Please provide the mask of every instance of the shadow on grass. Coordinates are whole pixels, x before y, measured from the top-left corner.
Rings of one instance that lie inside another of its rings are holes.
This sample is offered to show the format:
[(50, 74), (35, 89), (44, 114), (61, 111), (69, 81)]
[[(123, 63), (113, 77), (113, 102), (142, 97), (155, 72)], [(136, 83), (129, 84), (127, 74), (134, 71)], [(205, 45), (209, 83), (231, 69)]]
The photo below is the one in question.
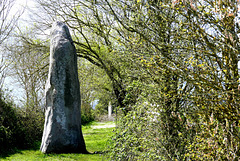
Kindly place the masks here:
[(42, 153), (39, 150), (39, 146), (35, 147), (26, 149), (15, 149), (17, 148), (10, 150), (6, 151), (3, 153), (1, 152), (0, 156), (0, 160), (6, 160), (13, 155), (17, 154), (22, 155), (26, 155), (26, 159), (27, 158), (29, 154), (27, 154), (24, 152), (22, 151), (29, 150), (39, 151), (40, 152), (34, 153), (32, 154), (36, 155), (34, 156), (40, 159), (49, 160), (52, 158), (61, 160), (70, 159), (78, 160), (80, 158), (84, 160), (88, 160), (92, 158), (94, 160), (98, 160), (98, 156), (101, 155), (101, 156), (105, 154), (105, 152), (101, 151), (96, 151), (92, 153), (84, 153), (86, 154), (80, 153), (52, 153), (46, 154)]
[(93, 161), (97, 161), (102, 160), (102, 158), (104, 154), (100, 153), (91, 153), (87, 154), (75, 153), (63, 153), (57, 154), (53, 153), (51, 154), (45, 154), (41, 157), (45, 160), (51, 160), (49, 159), (54, 160), (52, 159), (57, 160), (67, 160), (69, 159), (76, 160)]
[(96, 151), (98, 152), (83, 154), (85, 153), (53, 153), (43, 154), (42, 152), (40, 157), (45, 160), (66, 160), (70, 159), (77, 160), (92, 161), (96, 161), (101, 160), (103, 154), (104, 156), (104, 152)]
[(5, 159), (10, 156), (19, 153), (17, 154), (22, 154), (22, 151), (25, 150), (36, 150), (40, 149), (41, 142), (35, 142), (34, 144), (24, 148), (15, 148), (17, 147), (9, 149), (8, 149), (0, 152), (0, 159)]
[(85, 124), (82, 124), (83, 127), (89, 127), (87, 126), (97, 125), (97, 122), (96, 121), (92, 121)]
[(12, 148), (14, 149), (5, 150), (0, 153), (0, 159), (5, 159), (11, 155), (18, 153), (22, 154), (21, 153), (21, 150), (20, 150), (16, 148)]

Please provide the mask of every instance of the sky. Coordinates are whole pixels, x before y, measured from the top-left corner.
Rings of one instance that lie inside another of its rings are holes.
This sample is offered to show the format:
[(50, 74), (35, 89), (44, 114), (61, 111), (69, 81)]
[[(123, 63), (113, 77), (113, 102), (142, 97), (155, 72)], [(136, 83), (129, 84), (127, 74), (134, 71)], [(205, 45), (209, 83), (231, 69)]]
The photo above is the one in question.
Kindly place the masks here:
[[(34, 7), (34, 1), (32, 0), (16, 0), (14, 6), (13, 7), (13, 11), (12, 12), (16, 11), (20, 9), (20, 10), (25, 7), (27, 7), (25, 6), (32, 8), (30, 7)], [(26, 17), (27, 13), (26, 12), (23, 16), (25, 15)]]
[(30, 9), (36, 6), (35, 5), (35, 4), (33, 0), (16, 0), (15, 5), (13, 7), (12, 11), (13, 13), (17, 11), (22, 10), (25, 8), (24, 12), (21, 16), (21, 19), (27, 19), (29, 18), (29, 14), (30, 14), (28, 10), (29, 7)]

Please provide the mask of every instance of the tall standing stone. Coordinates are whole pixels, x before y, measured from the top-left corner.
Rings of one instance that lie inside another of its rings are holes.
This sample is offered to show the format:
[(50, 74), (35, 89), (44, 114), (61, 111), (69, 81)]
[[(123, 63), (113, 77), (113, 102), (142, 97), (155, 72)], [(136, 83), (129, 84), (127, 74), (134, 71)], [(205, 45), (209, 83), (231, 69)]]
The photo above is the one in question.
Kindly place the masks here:
[(57, 22), (53, 24), (51, 32), (50, 57), (50, 62), (48, 78), (46, 85), (46, 100), (45, 119), (44, 130), (42, 139), (42, 143), (40, 149), (44, 153), (87, 153), (85, 144), (82, 133), (81, 127), (80, 98), (80, 89), (78, 77), (77, 66), (77, 59), (76, 50), (69, 32), (68, 28), (63, 22)]

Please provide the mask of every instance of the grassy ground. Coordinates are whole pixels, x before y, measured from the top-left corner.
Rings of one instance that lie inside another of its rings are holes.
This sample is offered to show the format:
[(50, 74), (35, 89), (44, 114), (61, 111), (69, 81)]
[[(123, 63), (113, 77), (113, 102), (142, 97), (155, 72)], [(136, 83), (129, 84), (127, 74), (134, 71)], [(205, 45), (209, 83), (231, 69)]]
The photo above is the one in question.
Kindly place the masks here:
[[(43, 161), (47, 160), (52, 161), (73, 161), (77, 160), (86, 161), (97, 161), (106, 160), (102, 154), (42, 154), (39, 150), (40, 143), (39, 142), (35, 149), (27, 150), (18, 150), (13, 154), (9, 154), (4, 156), (0, 156), (0, 160), (11, 161)], [(91, 153), (97, 152), (101, 152), (105, 151), (107, 147), (106, 143), (109, 138), (113, 135), (113, 132), (112, 132), (114, 128), (111, 126), (115, 123), (111, 122), (103, 123), (94, 122), (91, 124), (87, 125), (82, 128), (85, 141), (87, 150)], [(105, 128), (107, 127), (112, 127), (110, 128)]]

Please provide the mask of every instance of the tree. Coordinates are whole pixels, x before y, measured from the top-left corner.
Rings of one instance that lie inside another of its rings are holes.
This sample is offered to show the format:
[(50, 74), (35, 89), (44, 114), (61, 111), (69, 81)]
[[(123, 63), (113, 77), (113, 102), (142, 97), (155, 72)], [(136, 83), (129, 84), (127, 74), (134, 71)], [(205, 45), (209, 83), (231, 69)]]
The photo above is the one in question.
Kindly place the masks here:
[[(5, 46), (5, 50), (8, 55), (6, 55), (7, 60), (12, 63), (8, 66), (12, 68), (9, 69), (8, 76), (16, 80), (19, 84), (19, 89), (22, 89), (19, 98), (22, 104), (18, 103), (19, 107), (17, 113), (20, 117), (18, 119), (19, 122), (22, 122), (21, 127), (24, 133), (22, 137), (23, 137), (30, 142), (25, 142), (31, 144), (36, 141), (40, 141), (42, 136), (43, 127), (44, 121), (44, 95), (45, 83), (47, 75), (48, 59), (49, 50), (46, 46), (46, 42), (41, 42), (38, 38), (33, 36), (32, 31), (29, 27), (27, 31), (19, 31), (11, 37), (11, 41)], [(25, 37), (31, 37), (31, 41)], [(31, 146), (30, 144), (26, 146)]]
[[(43, 42), (38, 38), (33, 36), (33, 30), (29, 29), (26, 31), (21, 31), (12, 38), (12, 43), (14, 44), (9, 44), (7, 48), (10, 53), (7, 58), (12, 61), (11, 68), (12, 66), (11, 76), (16, 78), (20, 85), (23, 89), (24, 95), (22, 99), (23, 105), (30, 114), (32, 110), (37, 110), (43, 111), (43, 100), (44, 96), (45, 82), (47, 77), (47, 73), (49, 50), (47, 42)], [(31, 39), (27, 38), (31, 37)]]
[[(0, 0), (0, 41), (1, 53), (0, 60), (1, 58), (0, 73), (0, 80), (1, 84), (0, 91), (0, 140), (1, 148), (0, 146), (1, 153), (16, 148), (22, 148), (31, 147), (34, 142), (38, 140), (42, 133), (42, 129), (41, 125), (43, 120), (35, 111), (31, 111), (31, 115), (24, 113), (26, 112), (22, 109), (17, 108), (14, 102), (11, 98), (7, 98), (1, 88), (5, 77), (10, 75), (11, 70), (6, 71), (6, 68), (10, 66), (12, 67), (21, 64), (17, 61), (25, 62), (25, 65), (31, 61), (26, 62), (27, 61), (22, 61), (23, 59), (27, 60), (26, 56), (23, 58), (12, 50), (10, 52), (8, 49), (9, 45), (14, 41), (16, 43), (12, 47), (13, 50), (20, 52), (16, 41), (13, 40), (13, 32), (21, 15), (24, 11), (13, 11), (13, 6), (16, 0)], [(11, 64), (12, 62), (8, 54), (11, 52), (13, 54), (11, 58), (16, 57), (13, 60), (14, 64)], [(27, 73), (25, 67), (21, 66), (25, 73), (20, 73), (23, 74), (29, 74), (29, 68)], [(9, 39), (8, 43), (4, 43), (8, 41)], [(30, 77), (29, 75), (25, 77)]]
[(103, 98), (105, 100), (111, 101), (108, 99), (111, 98), (112, 92), (110, 82), (107, 76), (103, 70), (90, 63), (90, 62), (84, 59), (79, 59), (78, 62), (78, 69), (80, 86), (81, 96), (81, 110), (82, 124), (87, 123), (91, 121), (97, 117), (98, 113), (96, 107), (93, 113), (93, 111), (92, 106), (94, 102), (102, 102)]
[[(15, 0), (2, 0), (0, 3), (0, 46), (2, 46), (3, 42), (7, 39), (14, 28), (21, 14), (20, 11), (15, 14), (15, 16), (13, 16), (9, 15), (12, 10), (12, 8), (14, 4)], [(3, 83), (5, 77), (4, 70), (6, 69), (7, 65), (8, 64), (4, 63), (3, 54), (1, 54), (0, 60), (1, 58), (0, 73), (0, 91), (1, 91)], [(2, 50), (1, 53), (3, 52)]]
[[(112, 36), (112, 28), (114, 23), (112, 19), (102, 12), (104, 10), (97, 6), (98, 4), (93, 1), (65, 1), (51, 1), (39, 0), (37, 1), (44, 10), (48, 16), (51, 16), (53, 20), (60, 19), (66, 23), (72, 31), (74, 36), (74, 42), (77, 49), (78, 57), (83, 58), (102, 69), (103, 69), (110, 79), (112, 84), (113, 91), (118, 101), (119, 106), (124, 107), (124, 100), (126, 93), (124, 86), (124, 79), (125, 75), (120, 71), (121, 63), (117, 62), (122, 60), (117, 55), (118, 53), (114, 52), (114, 48), (115, 44), (114, 39)], [(49, 27), (52, 24), (48, 24)], [(87, 12), (88, 14), (83, 13)]]
[[(237, 58), (239, 54), (238, 41), (239, 41), (237, 34), (239, 30), (238, 24), (235, 17), (237, 15), (239, 5), (236, 1), (221, 2), (217, 3), (216, 1), (176, 1), (168, 2), (168, 1), (148, 1), (143, 3), (139, 1), (106, 1), (110, 15), (112, 14), (122, 27), (126, 30), (138, 36), (148, 44), (149, 44), (148, 49), (150, 48), (153, 50), (150, 52), (153, 55), (148, 57), (146, 56), (141, 59), (150, 67), (146, 68), (153, 79), (158, 79), (160, 84), (168, 81), (168, 84), (164, 84), (163, 93), (169, 96), (165, 97), (165, 105), (167, 109), (172, 106), (169, 106), (169, 103), (176, 102), (180, 102), (178, 100), (184, 100), (184, 110), (188, 110), (183, 113), (185, 120), (192, 122), (193, 120), (194, 124), (203, 126), (204, 128), (197, 128), (194, 146), (200, 143), (198, 141), (204, 138), (209, 137), (208, 143), (211, 142), (211, 139), (216, 140), (220, 145), (215, 147), (211, 146), (211, 152), (214, 149), (215, 153), (216, 154), (208, 157), (208, 150), (206, 154), (201, 150), (202, 153), (199, 154), (198, 152), (197, 157), (199, 159), (202, 157), (205, 158), (217, 159), (218, 158), (226, 159), (236, 159), (238, 155), (238, 150), (233, 150), (233, 149), (239, 149), (239, 146), (237, 142), (239, 131), (236, 125), (238, 124), (237, 121), (239, 119), (238, 102), (239, 91), (238, 91), (238, 79), (239, 79), (238, 67), (237, 67), (238, 59)], [(218, 126), (221, 126), (220, 131), (224, 133), (224, 135), (228, 143), (225, 144), (220, 144), (223, 139), (221, 136), (218, 136), (218, 139), (206, 136), (214, 131), (210, 130), (210, 126), (207, 126), (213, 122), (206, 121), (216, 119), (214, 128), (215, 128), (215, 134), (217, 130), (219, 130)], [(170, 124), (174, 123), (171, 118), (175, 118), (170, 115), (171, 113), (176, 116), (175, 109), (170, 108), (167, 119), (160, 119), (166, 121), (169, 121)], [(221, 156), (219, 151), (222, 153), (231, 151), (233, 155)], [(168, 156), (178, 157), (184, 157), (183, 153)], [(195, 152), (200, 150), (194, 149), (191, 156), (196, 156)], [(231, 124), (232, 129), (226, 128), (224, 126)], [(176, 127), (173, 130), (177, 130), (182, 135), (182, 131)], [(206, 147), (207, 142), (203, 142), (199, 145), (206, 145), (201, 147)], [(198, 117), (199, 114), (202, 122), (199, 122)], [(158, 72), (163, 79), (159, 79)], [(226, 144), (233, 146), (226, 148)], [(171, 134), (176, 135), (177, 133), (169, 133), (171, 137)], [(160, 58), (156, 58), (156, 52)], [(230, 136), (229, 133), (233, 134), (235, 137)], [(223, 132), (221, 130), (225, 129), (227, 132)], [(165, 32), (167, 36), (163, 36)], [(166, 147), (168, 151), (170, 147)], [(177, 79), (178, 81), (171, 81)], [(164, 24), (168, 24), (165, 27)], [(142, 51), (148, 51), (146, 49)], [(191, 115), (187, 114), (191, 112)], [(202, 133), (201, 130), (205, 131)], [(171, 92), (173, 88), (173, 93)], [(222, 148), (223, 150), (218, 150)]]
[(10, 17), (10, 12), (14, 4), (15, 0), (2, 0), (0, 3), (0, 44), (2, 44), (4, 40), (6, 40), (10, 34), (11, 32), (14, 28), (17, 22), (17, 21), (21, 15), (21, 13), (20, 11), (16, 13), (15, 14), (14, 16)]
[[(180, 46), (185, 43), (173, 37), (177, 30), (176, 21), (178, 21), (178, 16), (176, 16), (176, 11), (172, 10), (168, 3), (153, 3), (145, 4), (134, 1), (122, 2), (107, 2), (109, 14), (112, 14), (122, 27), (119, 31), (125, 42), (126, 46), (125, 50), (135, 55), (135, 64), (138, 64), (138, 73), (136, 74), (138, 81), (134, 84), (133, 89), (139, 89), (136, 96), (137, 100), (134, 104), (133, 110), (126, 119), (123, 120), (123, 127), (119, 129), (120, 134), (115, 137), (119, 138), (116, 145), (122, 146), (121, 143), (128, 144), (133, 144), (123, 136), (133, 135), (140, 140), (146, 136), (150, 142), (136, 142), (132, 149), (126, 148), (124, 152), (118, 153), (116, 149), (115, 159), (123, 155), (127, 157), (132, 157), (136, 159), (143, 157), (139, 152), (135, 151), (140, 145), (144, 144), (152, 148), (141, 148), (142, 154), (147, 151), (151, 151), (151, 159), (172, 160), (177, 159), (182, 160), (186, 151), (184, 147), (187, 143), (186, 140), (191, 139), (191, 130), (186, 130), (184, 127), (186, 123), (186, 113), (191, 110), (191, 103), (185, 98), (179, 96), (183, 95), (188, 96), (186, 93), (193, 89), (193, 85), (186, 84), (186, 80), (181, 73), (176, 68), (176, 62), (184, 66), (185, 59), (192, 53), (181, 54), (180, 51), (175, 51), (174, 46)], [(149, 132), (143, 133), (136, 130), (139, 128), (143, 131), (148, 129), (143, 128), (144, 123), (150, 129), (152, 138), (148, 138)], [(127, 134), (122, 134), (122, 129), (127, 129)], [(151, 119), (159, 120), (159, 123), (151, 122)], [(140, 117), (147, 118), (146, 121)], [(141, 118), (134, 118), (135, 115)], [(156, 153), (155, 148), (159, 148)], [(127, 145), (123, 147), (128, 147), (131, 145)], [(186, 137), (183, 140), (182, 136)]]

